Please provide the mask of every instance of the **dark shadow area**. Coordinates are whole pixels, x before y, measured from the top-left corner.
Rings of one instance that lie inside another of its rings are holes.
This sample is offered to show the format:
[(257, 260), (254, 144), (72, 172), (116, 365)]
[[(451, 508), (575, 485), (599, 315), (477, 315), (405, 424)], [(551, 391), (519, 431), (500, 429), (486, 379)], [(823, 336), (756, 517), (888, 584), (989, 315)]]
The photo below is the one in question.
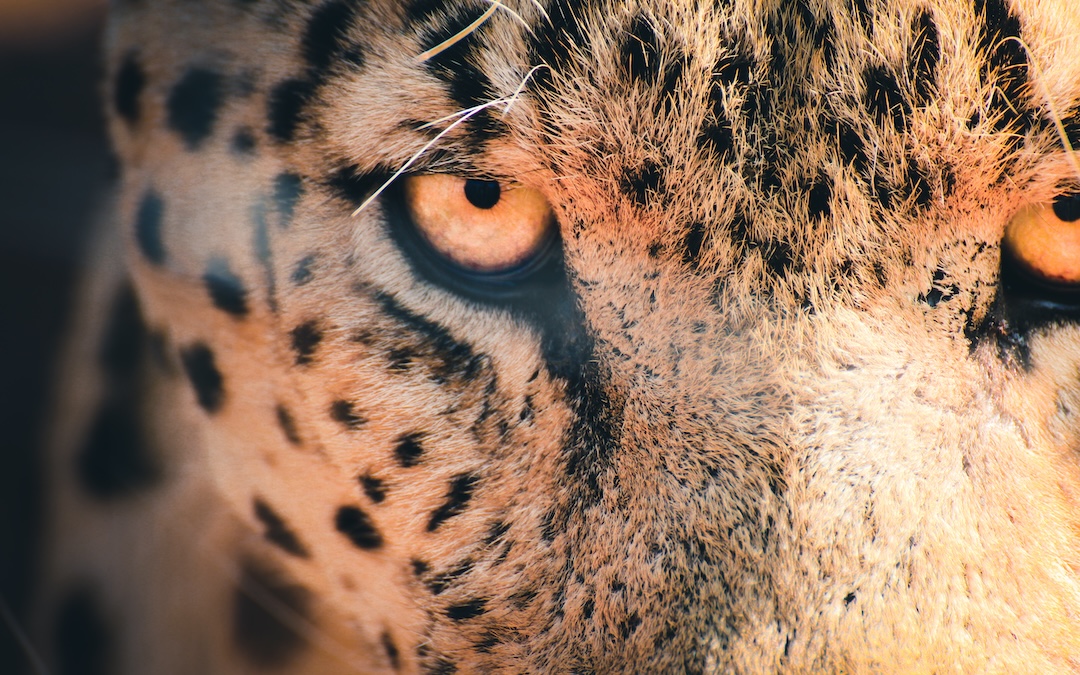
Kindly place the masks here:
[[(26, 40), (20, 45), (0, 43), (0, 189), (0, 355), (0, 429), (4, 430), (0, 453), (0, 595), (24, 629), (33, 588), (43, 504), (41, 443), (57, 353), (63, 337), (79, 260), (108, 182), (109, 163), (99, 99), (101, 74), (100, 25), (96, 22), (54, 40)], [(32, 672), (29, 662), (6, 621), (0, 620), (0, 673)]]

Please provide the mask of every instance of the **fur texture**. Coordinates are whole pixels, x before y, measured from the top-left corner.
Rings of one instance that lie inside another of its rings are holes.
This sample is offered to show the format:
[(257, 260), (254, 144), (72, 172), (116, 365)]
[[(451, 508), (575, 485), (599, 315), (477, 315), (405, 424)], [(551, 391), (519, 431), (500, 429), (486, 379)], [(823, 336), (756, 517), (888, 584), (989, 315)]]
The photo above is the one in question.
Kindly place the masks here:
[[(796, 0), (508, 2), (472, 33), (423, 62), (415, 58), (471, 24), (489, 5), (476, 0), (115, 2), (109, 38), (110, 129), (123, 171), (111, 234), (103, 240), (72, 349), (54, 458), (53, 532), (41, 618), (57, 663), (99, 663), (118, 672), (1068, 672), (1080, 669), (1080, 466), (1080, 333), (1074, 307), (1025, 314), (1002, 282), (1001, 234), (1017, 210), (1076, 190), (1080, 177), (1066, 148), (1080, 140), (1080, 5), (1070, 0)], [(564, 278), (539, 299), (487, 303), (431, 281), (392, 237), (391, 191), (351, 215), (391, 174), (413, 160), (409, 173), (441, 172), (518, 182), (545, 193), (560, 222)], [(465, 110), (496, 100), (418, 152)]]

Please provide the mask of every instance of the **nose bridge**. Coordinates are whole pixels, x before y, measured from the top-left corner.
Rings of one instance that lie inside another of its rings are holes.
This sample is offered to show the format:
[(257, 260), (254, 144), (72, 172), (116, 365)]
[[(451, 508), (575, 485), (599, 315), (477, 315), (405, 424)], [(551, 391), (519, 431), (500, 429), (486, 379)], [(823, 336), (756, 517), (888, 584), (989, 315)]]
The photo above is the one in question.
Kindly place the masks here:
[[(749, 291), (745, 272), (716, 264), (712, 252), (707, 267), (688, 259), (684, 245), (688, 235), (677, 221), (631, 217), (619, 223), (591, 223), (595, 235), (576, 239), (570, 245), (569, 260), (590, 260), (588, 277), (577, 278), (579, 300), (595, 342), (594, 355), (607, 373), (608, 387), (625, 401), (623, 428), (645, 442), (680, 452), (721, 452), (720, 446), (727, 442), (745, 445), (783, 445), (780, 440), (768, 438), (781, 426), (788, 409), (785, 373), (809, 339), (807, 322), (779, 309), (767, 290)], [(721, 224), (711, 224), (706, 236), (724, 236)], [(725, 442), (716, 432), (721, 428), (732, 430)], [(654, 246), (654, 240), (668, 241), (667, 245)], [(757, 273), (765, 265), (757, 258)]]

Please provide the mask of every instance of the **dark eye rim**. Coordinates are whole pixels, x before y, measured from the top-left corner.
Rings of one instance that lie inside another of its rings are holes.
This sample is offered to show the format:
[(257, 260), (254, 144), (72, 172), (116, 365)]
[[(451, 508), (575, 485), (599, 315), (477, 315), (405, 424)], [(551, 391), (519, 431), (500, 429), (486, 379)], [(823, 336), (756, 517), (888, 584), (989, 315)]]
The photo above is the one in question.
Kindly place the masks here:
[(1022, 261), (1004, 242), (1001, 248), (1001, 260), (1000, 281), (1002, 289), (1013, 301), (1027, 306), (1034, 311), (1061, 312), (1071, 316), (1080, 315), (1080, 283), (1072, 284), (1057, 281), (1041, 276)]
[(455, 263), (433, 247), (414, 222), (405, 203), (403, 180), (410, 176), (405, 174), (388, 187), (380, 199), (386, 217), (388, 234), (416, 274), (435, 286), (442, 287), (471, 300), (492, 304), (512, 303), (565, 284), (562, 242), (556, 222), (535, 252), (526, 262), (502, 270), (487, 272), (472, 270)]

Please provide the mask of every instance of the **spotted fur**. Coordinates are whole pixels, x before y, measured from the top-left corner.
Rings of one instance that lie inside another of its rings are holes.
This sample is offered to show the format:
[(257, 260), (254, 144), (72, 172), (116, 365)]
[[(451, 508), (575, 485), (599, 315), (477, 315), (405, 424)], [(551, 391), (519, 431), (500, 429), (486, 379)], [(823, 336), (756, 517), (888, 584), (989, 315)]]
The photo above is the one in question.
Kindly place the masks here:
[[(1080, 670), (1080, 329), (1075, 306), (1027, 311), (1002, 283), (1001, 232), (1020, 206), (1048, 202), (1080, 182), (1067, 148), (1080, 142), (1080, 6), (1070, 0), (508, 1), (465, 38), (444, 45), (490, 7), (481, 0), (123, 0), (114, 3), (108, 41), (110, 130), (122, 170), (111, 229), (103, 236), (68, 360), (53, 460), (53, 537), (43, 576), (42, 634), (59, 672), (204, 673), (247, 672), (1067, 672)], [(489, 303), (442, 285), (394, 239), (388, 192), (355, 213), (398, 169), (514, 180), (544, 193), (558, 217), (562, 256), (543, 290)]]

